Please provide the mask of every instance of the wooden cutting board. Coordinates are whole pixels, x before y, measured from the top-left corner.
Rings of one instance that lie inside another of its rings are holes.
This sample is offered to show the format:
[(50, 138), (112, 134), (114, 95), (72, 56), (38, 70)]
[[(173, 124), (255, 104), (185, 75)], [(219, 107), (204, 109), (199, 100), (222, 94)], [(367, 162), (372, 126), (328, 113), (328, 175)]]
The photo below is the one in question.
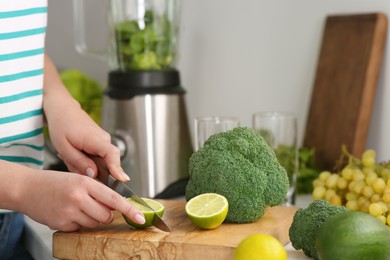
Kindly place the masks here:
[(152, 259), (232, 259), (234, 251), (240, 241), (251, 234), (260, 233), (272, 235), (284, 244), (289, 242), (288, 230), (292, 222), (293, 216), (297, 209), (296, 207), (290, 207), (278, 206), (267, 209), (265, 215), (256, 222), (245, 224), (223, 224), (215, 230), (202, 230), (193, 225), (185, 214), (185, 201), (161, 200), (166, 209), (163, 218), (172, 229), (171, 234), (159, 230), (154, 227), (142, 230), (136, 230), (127, 225), (121, 215), (115, 212), (115, 221), (109, 225), (101, 225), (93, 229), (85, 229), (75, 232), (54, 232), (53, 237), (53, 256), (60, 259), (140, 259), (144, 260)]
[(385, 15), (380, 13), (370, 13), (371, 14), (335, 15), (327, 17), (322, 42), (313, 89), (311, 103), (306, 125), (306, 129), (303, 146), (316, 149), (317, 161), (320, 168), (331, 170), (341, 154), (341, 147), (344, 143), (354, 156), (360, 156), (365, 148), (370, 119), (373, 106), (387, 32), (387, 19)]

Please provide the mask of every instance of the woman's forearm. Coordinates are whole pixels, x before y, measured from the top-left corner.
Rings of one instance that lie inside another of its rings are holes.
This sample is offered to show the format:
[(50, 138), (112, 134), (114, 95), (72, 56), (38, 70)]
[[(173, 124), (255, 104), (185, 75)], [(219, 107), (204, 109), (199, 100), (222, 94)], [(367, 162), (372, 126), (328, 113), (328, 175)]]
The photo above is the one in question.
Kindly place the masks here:
[(79, 103), (73, 98), (62, 82), (58, 72), (55, 66), (52, 61), (47, 54), (45, 54), (44, 77), (44, 88), (43, 107), (45, 114), (47, 118), (54, 117), (58, 115), (56, 112), (61, 111), (61, 113), (70, 106), (80, 107)]
[(29, 183), (30, 177), (33, 176), (33, 172), (34, 170), (24, 166), (6, 161), (0, 160), (0, 209), (7, 209), (17, 211), (22, 211), (22, 201), (25, 193), (28, 193), (28, 186), (25, 184)]

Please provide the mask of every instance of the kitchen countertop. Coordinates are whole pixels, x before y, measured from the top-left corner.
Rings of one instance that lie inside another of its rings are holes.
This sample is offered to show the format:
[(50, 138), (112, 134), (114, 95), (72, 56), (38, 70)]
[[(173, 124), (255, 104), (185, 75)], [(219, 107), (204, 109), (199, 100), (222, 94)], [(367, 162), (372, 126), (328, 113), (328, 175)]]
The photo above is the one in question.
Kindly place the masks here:
[[(52, 235), (54, 231), (51, 230), (46, 226), (36, 222), (30, 218), (26, 217), (26, 226), (25, 241), (26, 247), (33, 257), (38, 260), (43, 260), (54, 259), (52, 256)], [(291, 242), (285, 246), (288, 254), (288, 259), (295, 260), (305, 259), (309, 259), (308, 257), (304, 256), (303, 252), (295, 250), (291, 245)], [(301, 195), (297, 197), (296, 202), (296, 206), (301, 207), (306, 207), (311, 201), (311, 195)]]

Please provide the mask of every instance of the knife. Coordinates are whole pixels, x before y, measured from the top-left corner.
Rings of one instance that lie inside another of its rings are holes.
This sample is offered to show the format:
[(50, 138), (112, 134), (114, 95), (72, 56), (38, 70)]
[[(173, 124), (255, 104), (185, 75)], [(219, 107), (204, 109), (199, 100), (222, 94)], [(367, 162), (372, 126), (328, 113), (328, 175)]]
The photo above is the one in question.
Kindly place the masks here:
[(149, 204), (148, 204), (132, 190), (129, 186), (124, 183), (117, 180), (111, 175), (104, 161), (101, 157), (90, 155), (88, 155), (95, 163), (98, 169), (99, 173), (97, 176), (97, 178), (109, 187), (123, 196), (130, 198), (142, 205), (146, 207), (154, 212), (153, 226), (163, 231), (168, 232), (172, 231), (170, 227), (165, 223)]

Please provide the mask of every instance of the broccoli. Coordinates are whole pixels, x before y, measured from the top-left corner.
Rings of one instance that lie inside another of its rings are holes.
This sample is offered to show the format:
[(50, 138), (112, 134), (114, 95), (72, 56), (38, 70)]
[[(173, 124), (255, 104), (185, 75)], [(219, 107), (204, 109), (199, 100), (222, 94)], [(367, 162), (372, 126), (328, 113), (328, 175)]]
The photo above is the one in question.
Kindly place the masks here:
[(159, 70), (168, 69), (171, 67), (171, 63), (175, 55), (175, 46), (173, 37), (175, 32), (170, 19), (167, 15), (157, 15), (151, 10), (146, 10), (144, 18), (144, 27), (140, 27), (140, 20), (127, 20), (120, 23), (116, 24), (115, 29), (118, 53), (121, 69), (128, 70)]
[(267, 206), (274, 206), (283, 202), (287, 193), (289, 185), (288, 177), (286, 171), (278, 162), (274, 152), (258, 132), (253, 129), (245, 127), (238, 127), (232, 130), (216, 134), (209, 137), (202, 148), (192, 154), (189, 164), (189, 168), (190, 178), (186, 188), (186, 199), (188, 200), (200, 194), (210, 192), (221, 194), (226, 197), (229, 203), (229, 211), (225, 221), (233, 223), (246, 223), (253, 222), (260, 218), (264, 213)]
[(289, 236), (293, 247), (298, 250), (302, 249), (305, 254), (306, 255), (315, 259), (318, 259), (315, 242), (315, 238), (318, 231), (320, 227), (327, 219), (336, 214), (348, 210), (343, 206), (335, 206), (331, 204), (325, 200), (315, 200), (306, 208), (302, 208), (297, 211), (294, 216), (293, 221), (289, 230)]

